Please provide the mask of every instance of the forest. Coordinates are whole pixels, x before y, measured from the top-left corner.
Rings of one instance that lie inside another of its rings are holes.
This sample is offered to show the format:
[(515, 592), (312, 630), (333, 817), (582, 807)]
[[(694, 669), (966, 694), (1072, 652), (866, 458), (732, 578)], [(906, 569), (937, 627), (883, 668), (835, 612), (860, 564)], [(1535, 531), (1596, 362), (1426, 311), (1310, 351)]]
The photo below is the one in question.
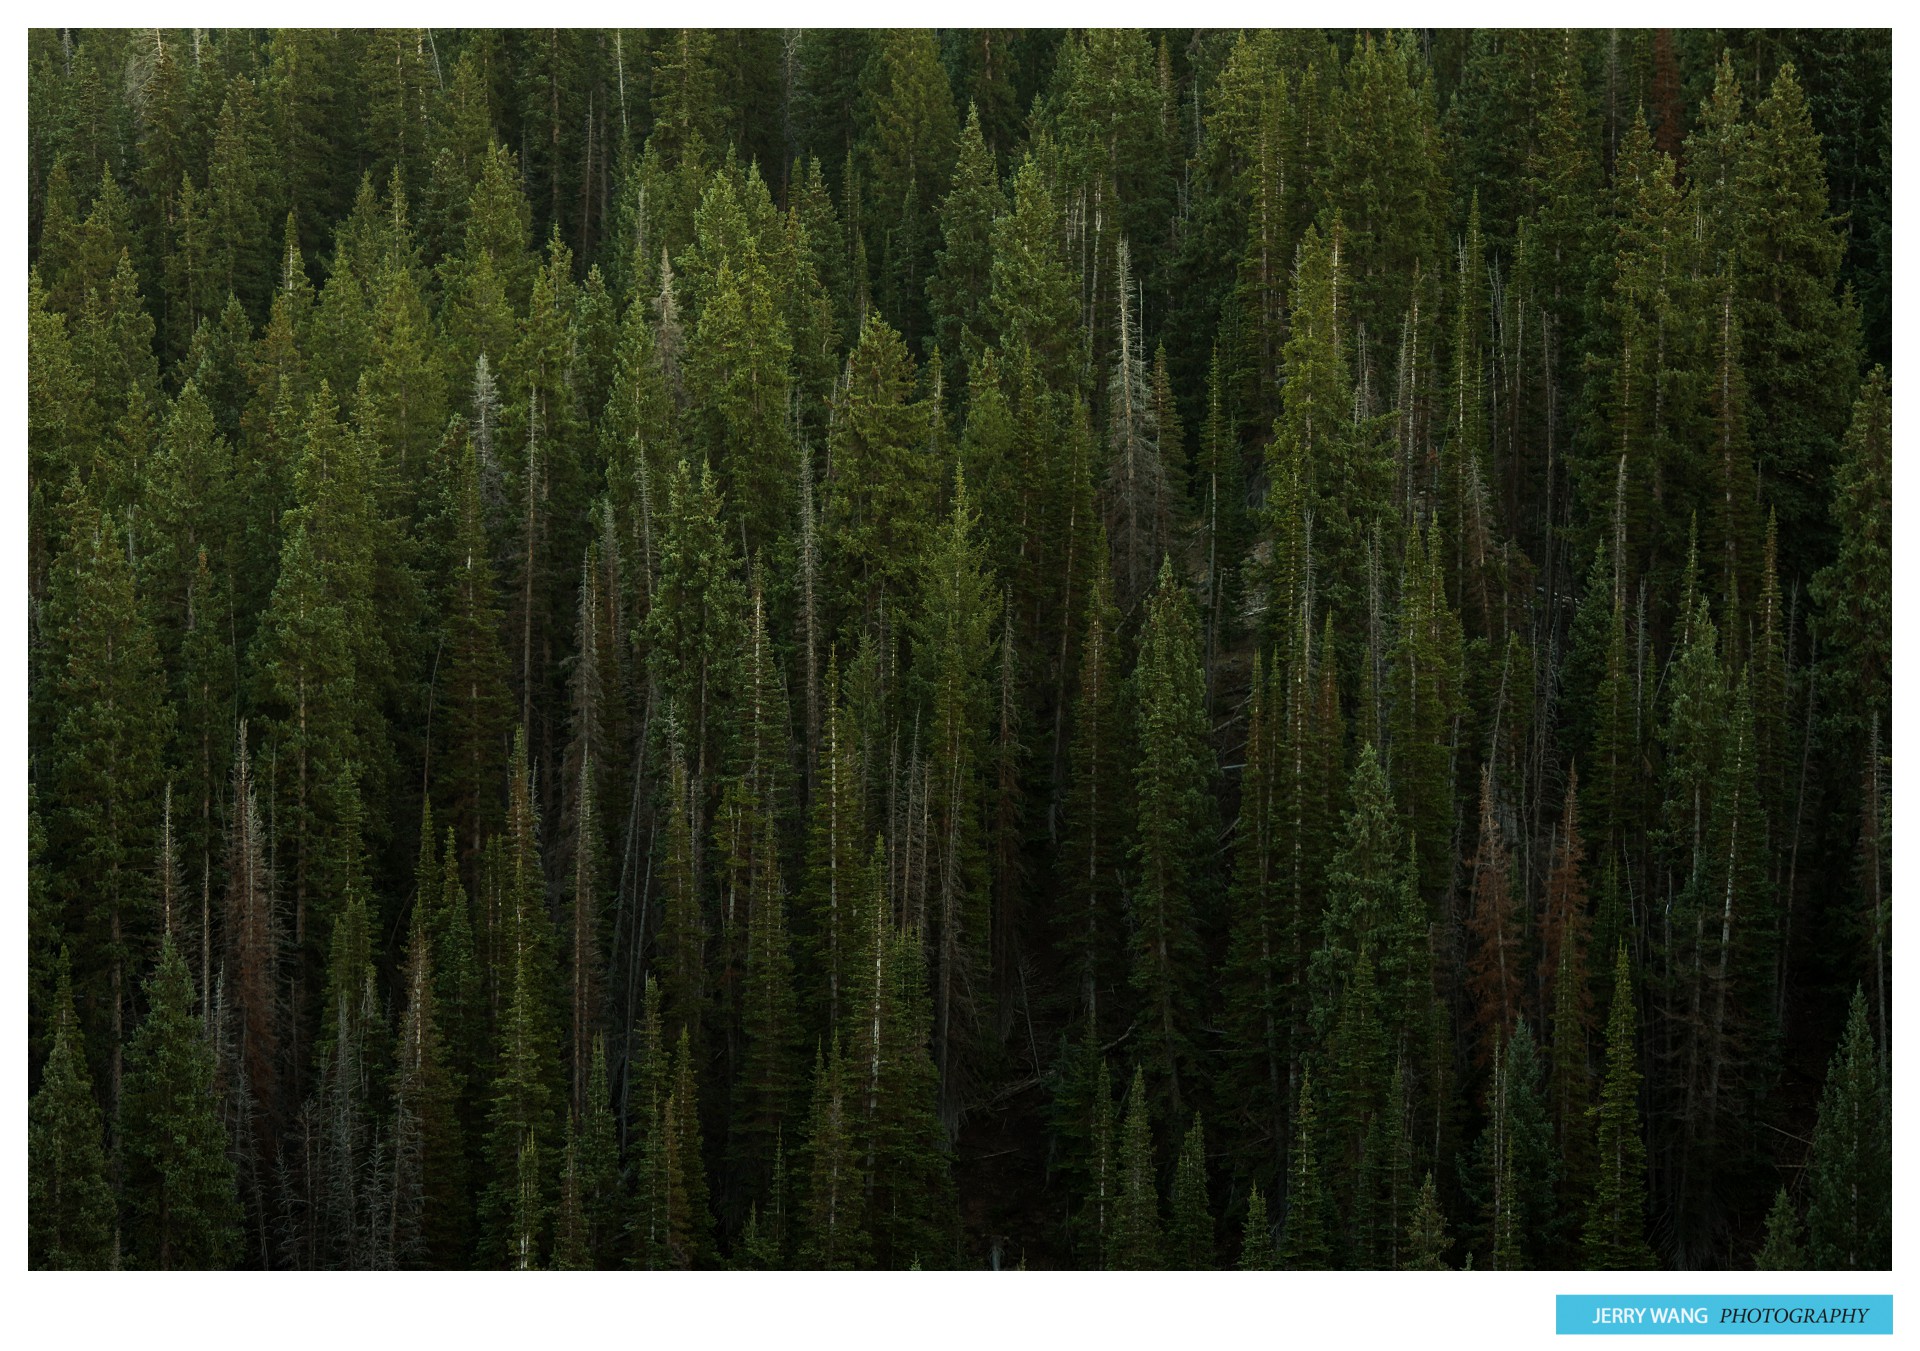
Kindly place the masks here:
[(37, 1268), (1885, 1269), (1891, 1267), (1891, 37), (1889, 31), (36, 30), (27, 39), (28, 1265)]

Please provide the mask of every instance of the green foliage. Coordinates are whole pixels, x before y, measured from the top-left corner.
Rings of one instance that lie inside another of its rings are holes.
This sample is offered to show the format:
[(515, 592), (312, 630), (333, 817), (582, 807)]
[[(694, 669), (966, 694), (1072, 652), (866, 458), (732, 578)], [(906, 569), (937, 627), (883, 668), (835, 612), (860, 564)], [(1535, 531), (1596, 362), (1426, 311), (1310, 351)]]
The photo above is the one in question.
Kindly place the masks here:
[(1605, 1073), (1598, 1102), (1591, 1110), (1595, 1120), (1596, 1177), (1586, 1216), (1583, 1254), (1587, 1265), (1595, 1269), (1645, 1269), (1655, 1264), (1645, 1237), (1646, 1152), (1641, 1133), (1634, 996), (1627, 953), (1623, 944), (1617, 951), (1613, 997), (1606, 1038)]
[(1165, 1241), (1167, 1266), (1179, 1270), (1205, 1270), (1216, 1266), (1214, 1225), (1208, 1198), (1205, 1146), (1200, 1117), (1196, 1113), (1178, 1156), (1170, 1197), (1170, 1212)]
[(239, 1256), (240, 1214), (226, 1132), (219, 1117), (215, 1055), (193, 1010), (194, 988), (184, 960), (169, 936), (162, 941), (159, 964), (145, 986), (149, 1013), (129, 1042), (125, 1094), (121, 1105), (119, 1149), (127, 1211), (120, 1239), (121, 1249), (129, 1265), (161, 1269), (224, 1268)]
[(1805, 1269), (1808, 1265), (1807, 1255), (1799, 1237), (1802, 1227), (1800, 1220), (1783, 1186), (1777, 1193), (1772, 1208), (1768, 1211), (1765, 1242), (1755, 1258), (1755, 1269), (1787, 1271)]
[[(1845, 1055), (1825, 1107), (1808, 1097), (1856, 982), (1882, 1049), (1892, 1020), (1892, 402), (1888, 358), (1891, 47), (1880, 30), (527, 30), (57, 30), (30, 31), (27, 68), (27, 1017), (31, 1263), (159, 1262), (158, 1173), (130, 1174), (131, 1051), (148, 1008), (137, 979), (169, 945), (187, 982), (168, 991), (211, 1066), (200, 1152), (234, 1205), (172, 1240), (166, 1260), (299, 1267), (1213, 1266), (1225, 1223), (1245, 1266), (1730, 1266), (1767, 1261), (1886, 1261), (1872, 1175), (1875, 1077)], [(103, 1242), (90, 1139), (117, 1191)]]
[(1150, 1123), (1150, 1108), (1143, 1070), (1137, 1067), (1126, 1100), (1126, 1113), (1120, 1132), (1112, 1237), (1106, 1253), (1107, 1267), (1118, 1270), (1155, 1270), (1166, 1264)]
[(30, 1101), (28, 1136), (29, 1267), (33, 1269), (96, 1269), (111, 1266), (116, 1255), (115, 1199), (109, 1186), (101, 1115), (87, 1071), (82, 1034), (75, 1011), (64, 950), (61, 955), (50, 1050), (40, 1086)]
[(1886, 1065), (1869, 1027), (1864, 993), (1856, 988), (1842, 1041), (1834, 1056), (1823, 1093), (1807, 1166), (1807, 1252), (1812, 1266), (1821, 1269), (1885, 1270), (1891, 1259), (1892, 1140), (1890, 1094)]

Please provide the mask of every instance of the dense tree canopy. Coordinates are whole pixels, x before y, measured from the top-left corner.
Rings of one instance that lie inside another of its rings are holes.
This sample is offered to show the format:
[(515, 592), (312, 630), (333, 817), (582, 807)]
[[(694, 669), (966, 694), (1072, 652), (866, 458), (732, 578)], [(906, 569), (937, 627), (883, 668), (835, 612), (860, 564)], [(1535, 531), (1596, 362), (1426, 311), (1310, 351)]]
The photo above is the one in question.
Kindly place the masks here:
[(44, 30), (28, 37), (29, 1247), (33, 1266), (1477, 1268), (1885, 1266), (1891, 1249), (1892, 517), (1890, 38), (1885, 32)]

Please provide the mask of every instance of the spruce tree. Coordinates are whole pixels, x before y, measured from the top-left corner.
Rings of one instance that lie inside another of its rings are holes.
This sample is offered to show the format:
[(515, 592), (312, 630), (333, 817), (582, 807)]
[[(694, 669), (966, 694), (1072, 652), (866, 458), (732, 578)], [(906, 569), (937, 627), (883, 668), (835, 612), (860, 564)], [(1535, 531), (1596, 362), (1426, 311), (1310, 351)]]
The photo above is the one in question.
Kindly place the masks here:
[(195, 994), (187, 964), (169, 936), (162, 938), (159, 964), (145, 986), (149, 1013), (129, 1042), (119, 1144), (124, 1198), (123, 1252), (131, 1265), (161, 1269), (222, 1269), (238, 1258), (241, 1217), (227, 1135), (219, 1117), (215, 1054), (194, 1011)]
[(951, 187), (939, 208), (940, 243), (927, 284), (931, 333), (948, 365), (946, 380), (952, 389), (968, 389), (973, 365), (996, 338), (987, 306), (993, 265), (992, 232), (995, 221), (1007, 208), (994, 153), (985, 140), (978, 106), (971, 106), (960, 133)]
[(909, 918), (929, 936), (933, 954), (934, 1056), (940, 1071), (943, 1116), (951, 1126), (980, 1066), (979, 1045), (988, 1024), (993, 984), (990, 942), (991, 913), (980, 807), (989, 709), (988, 663), (998, 611), (978, 536), (978, 520), (962, 476), (956, 475), (952, 511), (924, 555), (920, 605), (915, 622), (915, 664), (927, 707), (929, 872), (933, 882), (926, 912)]
[(1143, 1068), (1136, 1068), (1127, 1099), (1118, 1152), (1117, 1196), (1114, 1208), (1112, 1239), (1107, 1251), (1107, 1266), (1117, 1270), (1155, 1270), (1165, 1263), (1150, 1119), (1150, 1110)]
[(1280, 1258), (1285, 1268), (1294, 1270), (1325, 1270), (1330, 1260), (1327, 1211), (1318, 1156), (1318, 1132), (1311, 1073), (1303, 1074), (1296, 1102), (1294, 1139), (1289, 1158), (1288, 1198)]
[(1419, 1196), (1409, 1219), (1402, 1268), (1409, 1270), (1446, 1270), (1445, 1255), (1450, 1244), (1443, 1213), (1440, 1208), (1433, 1174), (1430, 1170), (1423, 1181)]
[(77, 994), (89, 1039), (107, 1055), (106, 1100), (109, 1117), (118, 1117), (123, 1048), (131, 1031), (134, 972), (145, 966), (156, 933), (158, 889), (150, 875), (158, 854), (163, 761), (172, 721), (153, 629), (136, 586), (124, 537), (105, 513), (96, 514), (83, 496), (71, 511), (73, 542), (57, 570), (49, 603), (52, 637), (52, 739), (47, 764), (50, 793), (49, 858), (56, 861), (51, 886), (83, 953), (76, 970)]
[(1645, 1238), (1646, 1155), (1640, 1125), (1638, 1051), (1634, 997), (1626, 948), (1623, 943), (1616, 954), (1614, 989), (1606, 1041), (1605, 1073), (1598, 1103), (1591, 1109), (1595, 1122), (1596, 1176), (1586, 1215), (1583, 1253), (1586, 1266), (1595, 1269), (1643, 1269), (1653, 1267), (1654, 1258)]
[(1142, 1063), (1153, 1071), (1155, 1093), (1180, 1113), (1183, 1091), (1193, 1092), (1190, 1020), (1200, 953), (1194, 917), (1203, 911), (1205, 871), (1200, 860), (1210, 853), (1215, 835), (1210, 787), (1214, 764), (1204, 706), (1204, 676), (1200, 667), (1197, 620), (1190, 599), (1167, 558), (1148, 606), (1134, 678), (1140, 757), (1135, 773), (1136, 837), (1133, 856), (1141, 875), (1133, 896), (1134, 940), (1132, 983), (1141, 1009)]
[(860, 1269), (869, 1259), (870, 1247), (862, 1213), (863, 1179), (852, 1137), (852, 1107), (847, 1090), (847, 1067), (836, 1038), (829, 1060), (816, 1053), (807, 1149), (810, 1162), (809, 1179), (801, 1212), (800, 1265), (821, 1270)]
[(1818, 1269), (1885, 1270), (1891, 1261), (1891, 1113), (1887, 1071), (1870, 1030), (1864, 993), (1856, 987), (1843, 1036), (1832, 1061), (1821, 1099), (1807, 1166), (1807, 1247), (1811, 1264)]
[(1753, 1261), (1757, 1270), (1793, 1271), (1802, 1270), (1809, 1266), (1806, 1252), (1800, 1241), (1801, 1222), (1783, 1185), (1778, 1191), (1774, 1202), (1767, 1215), (1765, 1242)]
[(1169, 1268), (1182, 1270), (1211, 1270), (1216, 1262), (1214, 1226), (1208, 1198), (1205, 1147), (1200, 1116), (1196, 1113), (1182, 1145), (1175, 1170), (1170, 1199), (1170, 1214), (1166, 1237), (1166, 1257)]
[(87, 1068), (82, 1033), (75, 1010), (64, 948), (60, 955), (50, 1050), (40, 1085), (30, 1100), (28, 1140), (29, 1265), (31, 1269), (100, 1269), (114, 1264), (118, 1232), (114, 1195), (109, 1187), (102, 1120)]
[(1268, 1217), (1266, 1201), (1256, 1183), (1251, 1189), (1247, 1214), (1244, 1227), (1239, 1269), (1248, 1271), (1277, 1269), (1278, 1262), (1274, 1247), (1272, 1228)]

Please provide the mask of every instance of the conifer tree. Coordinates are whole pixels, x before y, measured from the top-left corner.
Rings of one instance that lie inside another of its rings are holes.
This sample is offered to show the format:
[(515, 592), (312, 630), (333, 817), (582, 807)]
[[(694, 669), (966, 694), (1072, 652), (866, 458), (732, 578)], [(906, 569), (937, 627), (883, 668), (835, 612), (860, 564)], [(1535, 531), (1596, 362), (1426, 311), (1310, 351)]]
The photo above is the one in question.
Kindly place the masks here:
[[(390, 1225), (394, 1260), (439, 1268), (461, 1265), (469, 1229), (466, 1152), (457, 1110), (460, 1085), (451, 1069), (437, 994), (431, 905), (416, 902), (410, 923), (407, 955), (405, 1010), (400, 1021), (393, 1085), (395, 1178)], [(430, 828), (423, 843), (424, 871), (432, 878), (434, 871)]]
[(1417, 528), (1409, 529), (1393, 665), (1389, 677), (1391, 767), (1395, 801), (1408, 824), (1419, 859), (1419, 881), (1423, 896), (1439, 896), (1452, 879), (1451, 839), (1455, 826), (1452, 763), (1464, 701), (1462, 692), (1463, 652), (1460, 621), (1445, 597), (1444, 543), (1437, 522), (1431, 522), (1424, 536)]
[(666, 1096), (661, 1123), (662, 1163), (666, 1178), (664, 1235), (666, 1264), (679, 1269), (705, 1268), (714, 1260), (709, 1190), (691, 1040), (687, 1029), (682, 1027), (674, 1053), (671, 1087)]
[(244, 719), (239, 726), (226, 849), (227, 873), (221, 923), (223, 1000), (241, 1083), (240, 1095), (250, 1106), (245, 1127), (258, 1158), (271, 1158), (281, 1110), (281, 1054), (285, 1012), (280, 991), (284, 933), (269, 862), (268, 842), (255, 784), (255, 763), (248, 744), (248, 727)]
[(1137, 1067), (1127, 1098), (1126, 1113), (1120, 1132), (1117, 1177), (1117, 1194), (1113, 1216), (1113, 1233), (1107, 1256), (1108, 1267), (1119, 1270), (1151, 1270), (1161, 1268), (1164, 1256), (1155, 1165), (1153, 1155), (1149, 1105), (1143, 1069)]
[(800, 1085), (800, 1033), (793, 978), (793, 963), (786, 920), (786, 899), (778, 868), (776, 822), (771, 807), (760, 807), (745, 826), (755, 837), (751, 846), (757, 858), (745, 903), (746, 941), (740, 1016), (744, 1045), (735, 1082), (735, 1109), (732, 1121), (734, 1163), (749, 1193), (760, 1193), (770, 1181), (774, 1155), (793, 1110)]
[(1288, 1199), (1280, 1260), (1287, 1270), (1324, 1270), (1330, 1259), (1327, 1212), (1318, 1157), (1316, 1111), (1310, 1072), (1304, 1073), (1296, 1100), (1294, 1141), (1289, 1157)]
[(486, 1162), (489, 1180), (481, 1214), (492, 1222), (497, 1258), (513, 1267), (540, 1260), (539, 1217), (548, 1212), (550, 1179), (537, 1165), (542, 1153), (558, 1162), (562, 1101), (560, 1089), (561, 1066), (554, 996), (558, 971), (539, 855), (524, 734), (516, 732), (509, 806), (502, 959), (511, 965), (497, 1036), (496, 1066), (487, 1123)]
[(1654, 1259), (1645, 1239), (1645, 1147), (1641, 1137), (1634, 996), (1625, 944), (1618, 949), (1607, 1037), (1605, 1074), (1598, 1102), (1593, 1108), (1597, 1165), (1594, 1188), (1587, 1208), (1583, 1255), (1587, 1266), (1594, 1269), (1639, 1269), (1652, 1267)]
[(871, 1045), (865, 1114), (859, 1130), (869, 1142), (867, 1232), (871, 1235), (875, 1261), (895, 1268), (944, 1266), (949, 1259), (955, 1217), (948, 1140), (940, 1115), (940, 1085), (932, 1053), (932, 1024), (923, 945), (917, 933), (880, 922), (875, 924), (875, 942), (885, 947), (874, 955), (878, 989), (875, 1020), (878, 1035)]
[(1089, 1152), (1087, 1194), (1082, 1211), (1082, 1224), (1091, 1231), (1092, 1266), (1099, 1270), (1107, 1266), (1119, 1201), (1121, 1178), (1118, 1150), (1120, 1144), (1107, 1062), (1090, 1033), (1086, 1051), (1097, 1060), (1093, 1086), (1088, 1139)]
[(1248, 1271), (1277, 1269), (1278, 1261), (1274, 1248), (1272, 1229), (1268, 1217), (1266, 1200), (1255, 1183), (1250, 1192), (1247, 1216), (1245, 1221), (1239, 1269)]
[(75, 1008), (64, 949), (60, 955), (50, 1049), (40, 1086), (30, 1101), (28, 1140), (29, 1265), (31, 1269), (97, 1269), (111, 1266), (116, 1255), (118, 1228), (114, 1197), (109, 1186), (102, 1120), (87, 1068), (82, 1034)]
[(1410, 1270), (1445, 1270), (1445, 1254), (1450, 1244), (1443, 1213), (1439, 1205), (1433, 1173), (1429, 1170), (1422, 1184), (1418, 1199), (1410, 1216), (1402, 1268)]
[(1191, 1080), (1190, 1009), (1199, 953), (1194, 923), (1205, 872), (1200, 864), (1215, 837), (1210, 789), (1213, 764), (1204, 707), (1204, 675), (1200, 668), (1198, 624), (1190, 600), (1167, 558), (1148, 606), (1134, 678), (1140, 757), (1135, 776), (1137, 830), (1134, 854), (1141, 880), (1133, 896), (1134, 932), (1132, 983), (1142, 1009), (1143, 1063), (1154, 1071), (1156, 1097), (1164, 1094), (1177, 1114), (1181, 1108), (1184, 1076)]
[(129, 1043), (119, 1146), (126, 1210), (122, 1249), (131, 1265), (161, 1269), (225, 1268), (238, 1257), (241, 1218), (227, 1136), (219, 1118), (215, 1083), (216, 1059), (193, 1008), (195, 996), (187, 965), (170, 937), (162, 937), (159, 964), (145, 987), (149, 1012)]
[(1063, 254), (1060, 210), (1039, 160), (1030, 154), (1013, 174), (1010, 209), (998, 217), (993, 228), (989, 316), (1003, 350), (1011, 354), (1023, 348), (1031, 353), (1044, 384), (1051, 389), (1070, 392), (1081, 388), (1083, 380), (1073, 283)]
[(1470, 928), (1475, 945), (1469, 967), (1469, 988), (1472, 996), (1477, 1058), (1483, 1065), (1494, 1059), (1496, 1048), (1509, 1037), (1520, 1011), (1525, 978), (1521, 945), (1523, 936), (1514, 913), (1512, 861), (1494, 795), (1491, 764), (1482, 767), (1480, 802), (1480, 845), (1475, 857)]
[(861, 322), (858, 342), (848, 357), (828, 445), (830, 472), (823, 485), (822, 534), (829, 596), (845, 627), (835, 626), (851, 647), (862, 627), (878, 623), (882, 609), (897, 614), (915, 593), (914, 565), (934, 528), (932, 507), (937, 479), (921, 453), (927, 429), (926, 410), (912, 398), (915, 365), (897, 331), (872, 313)]
[(947, 381), (953, 389), (968, 389), (974, 363), (997, 339), (988, 308), (993, 264), (992, 233), (995, 220), (1007, 209), (993, 150), (985, 140), (978, 106), (969, 106), (967, 119), (960, 132), (951, 188), (940, 205), (940, 243), (927, 284), (931, 333), (948, 364)]
[(1891, 1115), (1885, 1063), (1876, 1051), (1863, 992), (1856, 987), (1841, 1043), (1832, 1061), (1822, 1097), (1807, 1166), (1808, 1256), (1816, 1269), (1884, 1270), (1891, 1260)]
[(940, 1072), (943, 1117), (952, 1124), (978, 1065), (976, 1045), (991, 1008), (990, 908), (980, 814), (989, 693), (987, 666), (998, 608), (977, 534), (977, 515), (968, 498), (964, 477), (956, 474), (952, 511), (931, 542), (925, 561), (916, 630), (915, 665), (923, 681), (928, 715), (929, 870), (934, 881), (927, 914), (911, 917), (933, 947), (934, 1055)]
[(1741, 292), (1737, 309), (1747, 384), (1753, 396), (1754, 459), (1764, 493), (1780, 512), (1789, 546), (1787, 571), (1807, 576), (1815, 540), (1824, 545), (1817, 487), (1847, 420), (1847, 408), (1858, 386), (1858, 314), (1850, 298), (1837, 292), (1837, 276), (1845, 244), (1830, 215), (1827, 177), (1806, 92), (1791, 62), (1780, 66), (1765, 97), (1757, 102), (1738, 172), (1754, 210), (1739, 238), (1737, 261)]
[(956, 153), (957, 128), (952, 89), (932, 33), (901, 28), (876, 35), (865, 82), (872, 119), (866, 150), (865, 190), (876, 237), (880, 301), (911, 348), (930, 332), (925, 315), (928, 280), (933, 275), (934, 233), (929, 219), (936, 204), (946, 196)]
[(825, 1270), (857, 1269), (865, 1264), (871, 1251), (862, 1213), (864, 1184), (852, 1136), (852, 1108), (846, 1086), (847, 1067), (836, 1038), (829, 1060), (816, 1053), (808, 1138), (809, 1176), (801, 1217), (800, 1263), (806, 1267)]
[(1765, 1242), (1755, 1258), (1755, 1269), (1784, 1271), (1805, 1269), (1808, 1265), (1807, 1255), (1800, 1241), (1801, 1222), (1783, 1185), (1778, 1191), (1767, 1217)]
[(1175, 493), (1163, 462), (1160, 423), (1141, 335), (1128, 244), (1123, 238), (1117, 247), (1115, 296), (1117, 308), (1113, 363), (1107, 385), (1109, 461), (1103, 493), (1105, 522), (1113, 559), (1116, 601), (1123, 614), (1131, 613), (1147, 593), (1171, 542)]
[(53, 891), (84, 954), (76, 973), (83, 1026), (107, 1057), (106, 1099), (110, 1118), (118, 1119), (123, 1049), (131, 1030), (133, 972), (144, 966), (157, 928), (157, 891), (150, 874), (158, 854), (163, 761), (172, 721), (153, 629), (135, 584), (124, 537), (107, 514), (96, 514), (83, 495), (71, 510), (73, 544), (61, 561), (48, 604), (52, 633), (52, 734), (48, 768), (52, 803), (49, 838)]
[(1130, 969), (1126, 958), (1122, 908), (1132, 823), (1131, 776), (1125, 770), (1127, 750), (1132, 743), (1120, 617), (1113, 602), (1104, 551), (1093, 570), (1073, 708), (1062, 846), (1058, 856), (1063, 898), (1059, 945), (1075, 980), (1074, 999), (1083, 1009), (1093, 1036), (1116, 1024), (1127, 995), (1122, 973)]
[(1213, 1221), (1208, 1200), (1204, 1138), (1200, 1118), (1196, 1112), (1182, 1146), (1176, 1166), (1170, 1200), (1170, 1213), (1166, 1240), (1168, 1265), (1175, 1270), (1210, 1270), (1215, 1264), (1215, 1242)]

